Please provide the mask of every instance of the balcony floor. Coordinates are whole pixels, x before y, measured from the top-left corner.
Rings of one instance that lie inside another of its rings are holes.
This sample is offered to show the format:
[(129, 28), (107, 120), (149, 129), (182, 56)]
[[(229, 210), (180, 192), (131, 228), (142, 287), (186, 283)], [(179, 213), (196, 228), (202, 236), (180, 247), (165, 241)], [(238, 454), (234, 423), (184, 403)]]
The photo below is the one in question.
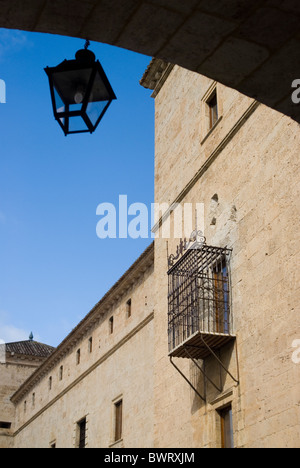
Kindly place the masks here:
[(220, 333), (216, 333), (196, 332), (169, 353), (169, 357), (183, 358), (204, 359), (212, 355), (209, 350), (204, 344), (202, 340), (206, 341), (205, 342), (214, 352), (237, 338), (233, 335), (224, 334)]

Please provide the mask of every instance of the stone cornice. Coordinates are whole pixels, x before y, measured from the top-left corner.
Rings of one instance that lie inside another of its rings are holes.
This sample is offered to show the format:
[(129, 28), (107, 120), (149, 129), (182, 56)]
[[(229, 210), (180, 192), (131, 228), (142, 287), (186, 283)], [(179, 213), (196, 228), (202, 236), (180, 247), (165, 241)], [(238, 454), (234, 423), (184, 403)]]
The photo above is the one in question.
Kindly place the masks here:
[(140, 82), (141, 86), (147, 89), (153, 90), (152, 98), (155, 98), (158, 94), (171, 72), (174, 67), (174, 65), (166, 62), (161, 59), (153, 58), (146, 70)]
[(135, 283), (154, 263), (154, 243), (152, 243), (139, 258), (127, 271), (90, 312), (62, 342), (53, 353), (20, 387), (11, 398), (12, 403), (16, 403), (22, 399), (30, 390), (34, 386), (70, 352), (75, 346), (97, 322), (99, 318), (112, 308), (118, 301)]

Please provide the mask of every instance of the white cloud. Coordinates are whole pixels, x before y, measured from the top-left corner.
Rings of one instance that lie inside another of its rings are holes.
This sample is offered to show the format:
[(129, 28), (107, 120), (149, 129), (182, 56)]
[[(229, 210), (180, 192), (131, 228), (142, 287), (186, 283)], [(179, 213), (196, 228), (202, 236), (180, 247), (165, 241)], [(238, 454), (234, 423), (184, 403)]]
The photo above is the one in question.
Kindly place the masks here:
[(28, 340), (29, 334), (29, 332), (18, 328), (12, 325), (7, 325), (1, 326), (1, 323), (0, 325), (0, 336), (3, 341), (7, 343), (12, 342), (24, 341)]
[(27, 48), (32, 47), (33, 43), (28, 39), (28, 34), (22, 31), (4, 29), (0, 29), (0, 61), (5, 55), (13, 53), (17, 53)]
[(0, 341), (7, 343), (13, 342), (24, 341), (28, 340), (30, 332), (26, 330), (19, 328), (12, 324), (12, 320), (6, 312), (0, 311)]

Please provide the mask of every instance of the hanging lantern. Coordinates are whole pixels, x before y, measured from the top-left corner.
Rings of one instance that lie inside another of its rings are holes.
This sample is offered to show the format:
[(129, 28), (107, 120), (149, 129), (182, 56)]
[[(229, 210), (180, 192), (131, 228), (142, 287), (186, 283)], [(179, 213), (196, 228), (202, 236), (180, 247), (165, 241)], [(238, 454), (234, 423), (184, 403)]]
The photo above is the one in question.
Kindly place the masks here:
[(85, 49), (77, 51), (75, 60), (65, 60), (56, 67), (51, 68), (47, 67), (45, 71), (48, 76), (53, 107), (54, 116), (66, 135), (79, 133), (94, 132), (99, 124), (112, 101), (117, 98), (100, 63), (96, 58), (94, 53), (87, 49), (90, 44), (87, 40)]

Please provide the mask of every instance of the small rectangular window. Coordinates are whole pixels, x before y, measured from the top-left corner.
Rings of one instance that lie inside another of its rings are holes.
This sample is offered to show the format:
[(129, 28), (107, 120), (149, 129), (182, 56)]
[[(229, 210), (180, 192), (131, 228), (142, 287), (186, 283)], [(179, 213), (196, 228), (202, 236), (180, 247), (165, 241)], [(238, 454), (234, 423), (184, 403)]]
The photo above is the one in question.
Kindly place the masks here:
[(221, 434), (222, 448), (234, 448), (233, 431), (233, 426), (232, 409), (231, 405), (220, 411), (221, 425)]
[(81, 360), (81, 352), (79, 348), (76, 353), (76, 364), (79, 365)]
[(126, 304), (127, 318), (130, 318), (132, 314), (132, 303), (131, 299), (129, 299)]
[(217, 93), (216, 90), (207, 102), (208, 108), (209, 106), (210, 125), (210, 129), (212, 129), (217, 122), (219, 117)]
[(115, 405), (115, 442), (119, 441), (122, 437), (123, 414), (123, 400), (119, 400)]
[(52, 388), (52, 380), (53, 382), (52, 377), (53, 376), (49, 377), (49, 383), (48, 381), (49, 389), (50, 391)]
[(229, 272), (227, 263), (225, 258), (223, 258), (216, 263), (213, 270), (214, 290), (214, 325), (216, 333), (221, 333), (230, 334), (230, 315), (229, 292)]
[(63, 379), (63, 366), (61, 366), (59, 372), (59, 380), (62, 381)]
[(32, 396), (32, 406), (35, 407), (35, 393), (33, 393)]
[(78, 425), (78, 437), (79, 435), (78, 442), (78, 448), (86, 448), (86, 418), (85, 418), (79, 422)]
[(0, 429), (9, 429), (11, 428), (11, 424), (10, 422), (6, 422), (0, 421)]
[(94, 338), (90, 337), (88, 343), (88, 349), (89, 353), (92, 353), (93, 349), (93, 339)]
[(110, 334), (113, 334), (114, 332), (114, 317), (111, 317), (109, 321), (109, 330)]

